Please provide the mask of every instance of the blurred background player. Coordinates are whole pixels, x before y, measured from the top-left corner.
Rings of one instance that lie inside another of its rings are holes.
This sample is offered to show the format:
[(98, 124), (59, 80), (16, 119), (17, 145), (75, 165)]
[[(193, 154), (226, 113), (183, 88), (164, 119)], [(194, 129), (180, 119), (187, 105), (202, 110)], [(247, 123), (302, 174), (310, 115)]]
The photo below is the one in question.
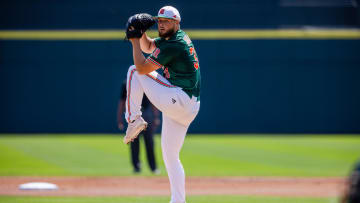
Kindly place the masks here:
[[(146, 155), (150, 169), (154, 174), (158, 175), (160, 172), (157, 167), (156, 158), (154, 150), (154, 141), (153, 136), (160, 122), (159, 116), (160, 112), (154, 107), (145, 95), (144, 96), (142, 102), (142, 113), (143, 118), (147, 120), (148, 124), (147, 129), (141, 132), (139, 137), (138, 137), (132, 142), (130, 146), (131, 156), (131, 160), (133, 167), (134, 173), (141, 173), (141, 165), (139, 157), (140, 147), (140, 141), (139, 143), (140, 136), (143, 137), (146, 151)], [(121, 92), (121, 97), (118, 103), (118, 111), (117, 115), (118, 123), (118, 128), (123, 131), (124, 127), (124, 123), (123, 120), (124, 116), (126, 96), (126, 80), (122, 83)]]
[(347, 183), (344, 194), (342, 198), (341, 203), (360, 203), (360, 161), (358, 161), (351, 173), (347, 181)]

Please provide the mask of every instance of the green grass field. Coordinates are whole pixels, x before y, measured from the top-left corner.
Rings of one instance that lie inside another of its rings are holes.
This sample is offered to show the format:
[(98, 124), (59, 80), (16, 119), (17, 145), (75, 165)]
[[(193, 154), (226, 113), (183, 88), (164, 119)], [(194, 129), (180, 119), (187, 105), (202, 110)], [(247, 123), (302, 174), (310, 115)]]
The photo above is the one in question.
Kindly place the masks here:
[[(360, 156), (360, 136), (338, 135), (323, 135), (319, 136), (303, 135), (280, 136), (272, 135), (189, 135), (186, 139), (182, 150), (181, 157), (187, 176), (276, 176), (313, 177), (346, 176), (355, 162)], [(118, 135), (53, 135), (49, 136), (43, 135), (9, 135), (1, 134), (0, 139), (0, 176), (127, 176), (132, 175), (132, 171), (129, 158), (129, 146), (122, 144), (122, 136)], [(0, 202), (10, 203), (15, 202), (64, 202), (69, 203), (88, 202), (92, 203), (103, 202), (131, 203), (136, 202), (150, 202), (165, 203), (169, 201), (169, 197), (130, 197), (126, 198), (120, 197), (87, 198), (53, 197), (22, 197), (0, 196)], [(303, 202), (307, 203), (318, 202), (336, 202), (335, 198), (304, 198), (227, 196), (189, 196), (188, 201), (197, 203), (208, 202), (216, 203), (249, 202)], [(166, 175), (161, 156), (159, 135), (156, 139), (156, 152), (162, 175)], [(143, 176), (151, 175), (145, 162), (143, 162)], [(142, 160), (145, 160), (144, 150), (142, 150)]]
[[(254, 136), (205, 135), (201, 136), (188, 135), (180, 155), (188, 176), (343, 176), (347, 175), (351, 166), (360, 156), (360, 136), (347, 136), (341, 135), (333, 136)], [(38, 135), (16, 136), (0, 135), (0, 176), (123, 176), (132, 175), (129, 157), (129, 146), (122, 144), (122, 136), (118, 135), (54, 135), (50, 136)], [(160, 142), (159, 136), (156, 136), (156, 152), (159, 164), (164, 173), (164, 167), (161, 157)], [(146, 162), (143, 162), (144, 175), (150, 175)], [(142, 149), (142, 160), (146, 160), (144, 154)]]

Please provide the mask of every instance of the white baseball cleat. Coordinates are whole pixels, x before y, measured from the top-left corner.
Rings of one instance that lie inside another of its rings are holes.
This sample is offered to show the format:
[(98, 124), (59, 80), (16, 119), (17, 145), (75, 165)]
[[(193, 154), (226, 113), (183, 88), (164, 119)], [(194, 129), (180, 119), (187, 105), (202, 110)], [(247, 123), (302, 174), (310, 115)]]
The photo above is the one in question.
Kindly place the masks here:
[(129, 123), (127, 128), (126, 135), (123, 140), (124, 143), (127, 144), (131, 142), (138, 137), (139, 133), (145, 129), (147, 127), (148, 123), (140, 116), (139, 116), (131, 123)]

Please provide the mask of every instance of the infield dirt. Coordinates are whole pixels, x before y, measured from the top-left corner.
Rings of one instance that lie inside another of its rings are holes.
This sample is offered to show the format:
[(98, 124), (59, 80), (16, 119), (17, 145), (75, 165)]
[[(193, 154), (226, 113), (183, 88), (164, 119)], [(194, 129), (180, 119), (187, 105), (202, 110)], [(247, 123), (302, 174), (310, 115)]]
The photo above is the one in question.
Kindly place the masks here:
[[(35, 196), (157, 196), (170, 195), (169, 183), (167, 177), (145, 177), (141, 176), (127, 177), (19, 177), (0, 177), (0, 195), (20, 195), (24, 196), (28, 195)], [(244, 195), (267, 196), (315, 197), (336, 197), (340, 195), (344, 187), (345, 179), (340, 177), (324, 178), (303, 178), (281, 177), (188, 177), (186, 184), (186, 191), (188, 195)], [(48, 182), (56, 184), (59, 188), (58, 190), (19, 190), (18, 185), (30, 182)]]

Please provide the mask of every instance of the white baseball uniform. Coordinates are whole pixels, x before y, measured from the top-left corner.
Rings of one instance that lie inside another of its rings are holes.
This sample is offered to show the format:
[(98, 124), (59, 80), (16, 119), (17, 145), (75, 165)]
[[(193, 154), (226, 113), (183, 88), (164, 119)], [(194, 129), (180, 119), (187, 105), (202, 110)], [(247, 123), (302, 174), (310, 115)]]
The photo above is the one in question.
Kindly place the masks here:
[(141, 116), (141, 103), (144, 92), (155, 108), (156, 107), (162, 112), (163, 118), (161, 137), (161, 143), (163, 158), (169, 178), (171, 190), (171, 203), (185, 203), (185, 177), (184, 170), (179, 158), (179, 154), (181, 149), (189, 126), (196, 116), (200, 107), (200, 69), (198, 59), (193, 45), (189, 37), (182, 30), (178, 30), (171, 38), (167, 40), (160, 38), (155, 39), (156, 50), (147, 58), (149, 63), (152, 63), (163, 69), (163, 76), (156, 71), (143, 75), (138, 74), (134, 65), (129, 68), (127, 76), (127, 91), (126, 110), (125, 117), (128, 122), (133, 121), (136, 117)]

